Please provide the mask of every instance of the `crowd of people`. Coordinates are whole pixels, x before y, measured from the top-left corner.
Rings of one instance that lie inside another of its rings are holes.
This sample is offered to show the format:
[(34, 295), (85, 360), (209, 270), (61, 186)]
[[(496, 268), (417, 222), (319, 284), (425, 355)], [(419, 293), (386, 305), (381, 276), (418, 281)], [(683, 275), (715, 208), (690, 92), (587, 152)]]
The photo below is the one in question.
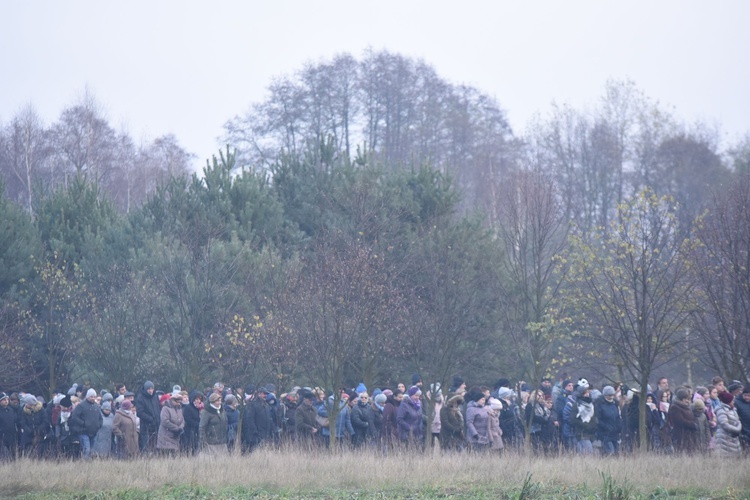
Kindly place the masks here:
[(468, 388), (461, 376), (454, 376), (450, 390), (444, 392), (439, 386), (424, 387), (420, 375), (414, 374), (408, 387), (402, 382), (391, 388), (368, 390), (364, 384), (327, 393), (318, 387), (296, 387), (277, 396), (274, 384), (231, 389), (219, 382), (204, 390), (185, 391), (178, 385), (161, 392), (148, 380), (133, 394), (121, 383), (111, 392), (74, 384), (68, 391), (56, 390), (49, 401), (26, 392), (0, 393), (0, 459), (11, 460), (21, 456), (37, 458), (131, 458), (156, 455), (222, 455), (237, 449), (246, 454), (260, 447), (296, 446), (310, 448), (330, 446), (332, 432), (337, 446), (386, 453), (394, 449), (412, 448), (418, 450), (437, 444), (444, 453), (464, 452), (491, 453), (528, 446), (537, 454), (565, 453), (613, 455), (632, 451), (640, 444), (639, 411), (645, 411), (648, 450), (661, 454), (694, 453), (734, 457), (746, 456), (750, 451), (750, 388), (735, 380), (727, 386), (721, 377), (714, 377), (710, 385), (672, 389), (667, 378), (659, 378), (655, 390), (649, 385), (644, 392), (620, 383), (595, 388), (584, 377), (573, 381), (564, 374), (554, 383), (547, 377), (534, 387), (522, 382), (513, 385), (503, 377), (493, 387), (475, 386)]

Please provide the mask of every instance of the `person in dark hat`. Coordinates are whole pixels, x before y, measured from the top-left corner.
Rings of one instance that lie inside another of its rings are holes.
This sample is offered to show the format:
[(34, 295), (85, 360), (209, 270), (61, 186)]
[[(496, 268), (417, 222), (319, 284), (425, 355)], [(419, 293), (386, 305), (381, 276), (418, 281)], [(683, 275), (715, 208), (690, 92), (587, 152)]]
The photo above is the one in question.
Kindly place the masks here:
[(418, 373), (414, 373), (411, 377), (412, 386), (416, 386), (421, 388), (423, 383), (421, 375)]
[(742, 454), (742, 448), (740, 442), (740, 435), (742, 430), (742, 426), (737, 412), (734, 406), (734, 396), (728, 391), (719, 393), (720, 406), (716, 413), (718, 423), (715, 435), (715, 450), (719, 456), (726, 457), (740, 457)]
[(742, 426), (740, 441), (743, 448), (746, 452), (750, 451), (750, 385), (743, 388), (743, 392), (739, 397), (735, 397), (733, 402), (740, 421)]
[(184, 431), (181, 441), (181, 450), (185, 453), (191, 455), (197, 454), (199, 450), (199, 433), (200, 415), (204, 408), (204, 395), (198, 390), (194, 389), (189, 393), (188, 404), (183, 407), (184, 427)]
[(10, 399), (8, 394), (3, 391), (0, 395), (0, 460), (15, 458), (17, 441), (17, 435), (16, 428), (18, 417), (16, 412), (10, 406)]
[(154, 383), (150, 381), (146, 381), (136, 396), (134, 403), (137, 409), (137, 413), (140, 420), (140, 426), (139, 443), (141, 451), (153, 451), (156, 445), (157, 435), (160, 422), (161, 407), (159, 399), (155, 391)]
[(249, 402), (245, 409), (243, 416), (242, 431), (242, 449), (243, 453), (251, 452), (273, 438), (273, 422), (271, 416), (271, 412), (267, 400), (268, 390), (262, 386), (257, 389), (255, 396)]
[(317, 413), (313, 405), (315, 401), (315, 395), (310, 391), (305, 390), (301, 393), (302, 401), (296, 409), (295, 418), (296, 435), (298, 443), (302, 446), (308, 448), (312, 447), (317, 442), (316, 435), (320, 431), (316, 417)]

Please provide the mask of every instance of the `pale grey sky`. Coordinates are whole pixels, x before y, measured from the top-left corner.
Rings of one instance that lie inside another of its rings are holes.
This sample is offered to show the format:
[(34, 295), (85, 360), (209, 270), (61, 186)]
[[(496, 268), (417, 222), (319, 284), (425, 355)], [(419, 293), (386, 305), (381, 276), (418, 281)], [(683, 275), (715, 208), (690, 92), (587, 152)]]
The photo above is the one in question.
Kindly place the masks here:
[(359, 59), (368, 46), (426, 60), (446, 81), (469, 84), (495, 97), (506, 111), (516, 133), (522, 133), (533, 113), (548, 111), (553, 100), (579, 107), (596, 102), (608, 78), (632, 79), (647, 96), (673, 108), (680, 119), (720, 125), (725, 143), (750, 132), (750, 2), (745, 0), (701, 1), (690, 0), (648, 1), (476, 1), (470, 2), (383, 0), (376, 2), (331, 1), (239, 1), (133, 0), (126, 2), (37, 0), (0, 0), (0, 123), (6, 122), (23, 106), (31, 102), (48, 124), (57, 119), (63, 108), (74, 103), (88, 86), (103, 107), (112, 126), (128, 131), (136, 141), (174, 132), (181, 144), (198, 156), (198, 167), (221, 147), (216, 140), (227, 120), (263, 98), (271, 78), (300, 69), (303, 63), (347, 52)]

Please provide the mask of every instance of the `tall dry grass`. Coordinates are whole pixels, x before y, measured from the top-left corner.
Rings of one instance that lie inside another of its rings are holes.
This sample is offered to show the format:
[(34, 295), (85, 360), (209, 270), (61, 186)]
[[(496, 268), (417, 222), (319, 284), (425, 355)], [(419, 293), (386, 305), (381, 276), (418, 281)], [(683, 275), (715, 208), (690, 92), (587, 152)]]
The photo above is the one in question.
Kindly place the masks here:
[(212, 488), (239, 486), (274, 491), (310, 491), (338, 489), (364, 491), (368, 490), (383, 491), (404, 486), (414, 490), (425, 487), (452, 489), (482, 485), (490, 487), (520, 487), (530, 472), (533, 481), (545, 488), (575, 488), (585, 484), (593, 488), (600, 487), (603, 472), (622, 485), (626, 481), (636, 492), (649, 493), (660, 487), (669, 490), (728, 491), (750, 491), (750, 461), (690, 456), (673, 457), (650, 455), (609, 458), (566, 456), (543, 458), (507, 453), (501, 455), (393, 453), (387, 456), (366, 452), (342, 452), (334, 455), (326, 452), (304, 452), (293, 450), (261, 450), (249, 455), (210, 459), (195, 457), (138, 459), (130, 461), (96, 460), (89, 462), (21, 460), (0, 464), (0, 497), (21, 493), (84, 492), (111, 491), (134, 489), (147, 491), (162, 488), (166, 485), (200, 485)]

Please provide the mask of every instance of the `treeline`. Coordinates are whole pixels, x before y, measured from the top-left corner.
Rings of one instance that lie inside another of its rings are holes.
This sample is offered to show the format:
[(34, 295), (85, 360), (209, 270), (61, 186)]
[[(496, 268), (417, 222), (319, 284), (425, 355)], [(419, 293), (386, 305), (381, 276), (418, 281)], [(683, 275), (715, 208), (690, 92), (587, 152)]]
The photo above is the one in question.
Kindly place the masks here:
[(138, 386), (145, 379), (191, 387), (219, 379), (229, 383), (310, 381), (330, 388), (346, 383), (387, 384), (419, 371), (426, 382), (447, 382), (458, 371), (467, 379), (492, 381), (500, 374), (533, 380), (569, 366), (585, 367), (585, 375), (644, 383), (669, 364), (747, 380), (750, 349), (750, 148), (747, 141), (722, 151), (708, 128), (682, 124), (628, 82), (610, 82), (598, 104), (588, 111), (557, 106), (520, 136), (513, 133), (498, 102), (475, 89), (444, 82), (428, 64), (386, 52), (367, 52), (361, 60), (345, 54), (272, 82), (267, 99), (227, 123), (227, 149), (207, 163), (201, 174), (186, 175), (191, 158), (172, 136), (136, 148), (126, 134), (114, 132), (90, 98), (64, 111), (56, 124), (44, 126), (29, 107), (1, 127), (0, 166), (5, 186), (0, 208), (0, 341), (4, 355), (0, 382), (11, 389), (24, 386), (41, 393), (76, 380), (106, 387), (118, 381)]

